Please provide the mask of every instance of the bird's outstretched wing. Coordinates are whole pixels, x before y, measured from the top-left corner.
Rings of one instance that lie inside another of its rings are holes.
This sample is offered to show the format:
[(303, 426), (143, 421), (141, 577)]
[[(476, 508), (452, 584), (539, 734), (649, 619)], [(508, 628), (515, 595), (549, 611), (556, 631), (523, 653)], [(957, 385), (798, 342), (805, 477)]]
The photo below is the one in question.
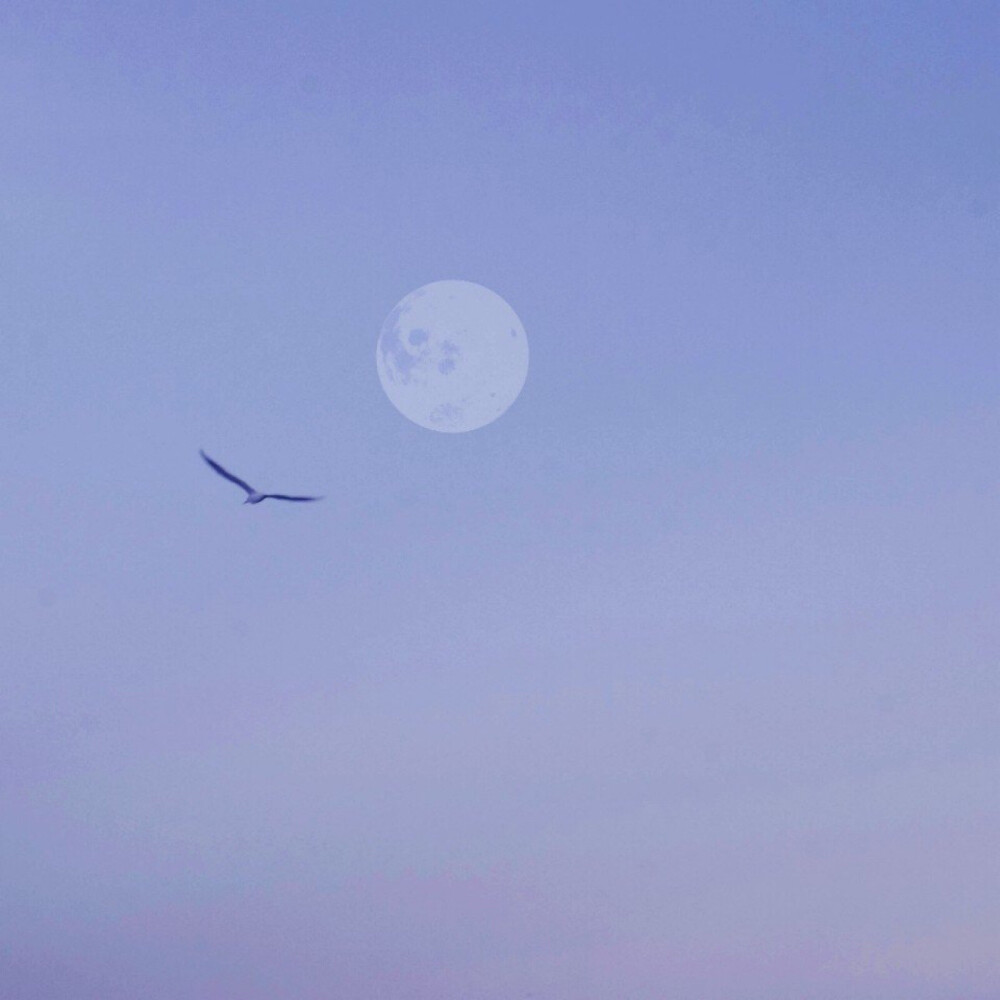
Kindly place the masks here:
[(276, 494), (264, 494), (263, 497), (265, 499), (269, 498), (279, 500), (302, 502), (308, 502), (321, 500), (324, 497), (300, 496), (295, 496)]
[(209, 466), (220, 475), (231, 482), (239, 486), (249, 494), (254, 492), (252, 488), (245, 482), (229, 472), (211, 458), (201, 449), (200, 455)]

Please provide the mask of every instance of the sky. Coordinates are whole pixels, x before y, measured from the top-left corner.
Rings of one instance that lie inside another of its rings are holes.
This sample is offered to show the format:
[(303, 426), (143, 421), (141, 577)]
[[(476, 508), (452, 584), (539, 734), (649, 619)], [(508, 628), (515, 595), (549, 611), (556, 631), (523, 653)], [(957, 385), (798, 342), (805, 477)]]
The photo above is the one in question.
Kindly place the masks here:
[[(325, 1000), (776, 1000), (994, 1000), (1000, 976), (1000, 724), (997, 483), (1000, 160), (997, 8), (988, 2), (567, 4), (12, 1), (0, 8), (0, 991), (12, 1000)], [(435, 434), (404, 419), (379, 387), (374, 348), (385, 315), (412, 289), (444, 279), (474, 281), (500, 294), (520, 316), (532, 351), (525, 389), (501, 419), (468, 434)], [(258, 487), (326, 495), (323, 503), (251, 505), (200, 462), (200, 447)]]

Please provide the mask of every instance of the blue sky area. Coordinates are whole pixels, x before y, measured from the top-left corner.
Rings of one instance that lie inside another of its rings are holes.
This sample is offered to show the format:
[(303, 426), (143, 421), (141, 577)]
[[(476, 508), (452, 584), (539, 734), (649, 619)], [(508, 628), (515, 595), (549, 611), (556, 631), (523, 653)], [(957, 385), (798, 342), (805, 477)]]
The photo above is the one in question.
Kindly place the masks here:
[[(0, 993), (15, 1000), (373, 1000), (776, 1000), (991, 1000), (1000, 979), (997, 456), (1000, 36), (994, 3), (381, 4), (12, 2), (0, 11), (0, 895)], [(434, 434), (403, 419), (379, 387), (374, 348), (384, 317), (409, 290), (442, 279), (474, 280), (504, 296), (528, 331), (532, 362), (522, 396), (500, 420), (469, 434)], [(201, 447), (259, 487), (327, 495), (323, 504), (248, 506), (197, 457)]]

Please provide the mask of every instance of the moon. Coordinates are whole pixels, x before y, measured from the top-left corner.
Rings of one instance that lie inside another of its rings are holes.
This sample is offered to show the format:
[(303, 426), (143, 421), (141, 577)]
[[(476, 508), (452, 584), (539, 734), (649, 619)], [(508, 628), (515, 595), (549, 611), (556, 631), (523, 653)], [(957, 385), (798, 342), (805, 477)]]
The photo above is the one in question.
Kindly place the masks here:
[(526, 380), (529, 356), (527, 338), (518, 316), (503, 298), (484, 286), (461, 280), (443, 280), (424, 285), (405, 296), (386, 317), (377, 342), (376, 361), (380, 382), (391, 403), (408, 419), (429, 430), (450, 433), (473, 431), (495, 421), (514, 403)]

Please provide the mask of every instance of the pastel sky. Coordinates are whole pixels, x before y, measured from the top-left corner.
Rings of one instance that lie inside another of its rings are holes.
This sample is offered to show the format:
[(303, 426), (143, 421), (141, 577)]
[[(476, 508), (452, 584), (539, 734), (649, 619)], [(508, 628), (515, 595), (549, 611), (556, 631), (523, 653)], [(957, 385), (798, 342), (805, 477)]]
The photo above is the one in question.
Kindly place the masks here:
[[(994, 1000), (1000, 976), (1000, 719), (997, 520), (1000, 29), (991, 2), (436, 3), (7, 1), (0, 13), (0, 995), (11, 1000), (515, 1000)], [(374, 344), (388, 311), (412, 289), (447, 278), (481, 283), (511, 303), (530, 338), (531, 366), (522, 395), (498, 421), (468, 434), (436, 434), (405, 420), (382, 393)], [(327, 495), (323, 504), (250, 506), (198, 459), (200, 447), (259, 487)]]

